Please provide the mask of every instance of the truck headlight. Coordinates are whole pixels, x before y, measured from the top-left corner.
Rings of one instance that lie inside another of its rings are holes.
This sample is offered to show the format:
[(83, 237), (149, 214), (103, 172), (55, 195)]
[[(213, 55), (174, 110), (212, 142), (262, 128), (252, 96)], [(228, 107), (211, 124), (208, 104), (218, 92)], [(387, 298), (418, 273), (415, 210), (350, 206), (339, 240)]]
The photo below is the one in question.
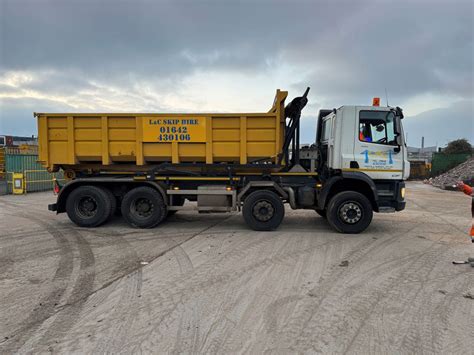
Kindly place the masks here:
[(405, 187), (402, 187), (400, 191), (400, 194), (403, 200), (405, 197)]

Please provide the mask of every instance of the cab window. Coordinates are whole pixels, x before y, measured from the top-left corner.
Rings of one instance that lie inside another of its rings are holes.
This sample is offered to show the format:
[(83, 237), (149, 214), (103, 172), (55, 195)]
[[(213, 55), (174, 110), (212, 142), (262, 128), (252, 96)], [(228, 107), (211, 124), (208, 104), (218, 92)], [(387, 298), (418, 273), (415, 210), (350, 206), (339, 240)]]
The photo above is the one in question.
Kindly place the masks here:
[(395, 117), (392, 111), (359, 111), (359, 140), (363, 142), (390, 145), (397, 145), (395, 130)]

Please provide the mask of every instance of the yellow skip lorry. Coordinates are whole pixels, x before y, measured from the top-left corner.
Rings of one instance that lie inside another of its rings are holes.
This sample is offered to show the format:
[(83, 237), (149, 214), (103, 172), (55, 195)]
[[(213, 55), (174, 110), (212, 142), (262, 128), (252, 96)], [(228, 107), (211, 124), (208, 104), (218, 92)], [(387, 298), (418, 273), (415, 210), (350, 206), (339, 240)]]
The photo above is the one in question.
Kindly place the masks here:
[(218, 212), (241, 211), (248, 227), (259, 231), (276, 229), (283, 220), (286, 202), (293, 209), (311, 209), (324, 217), (335, 230), (344, 233), (360, 233), (368, 227), (374, 212), (391, 212), (404, 210), (405, 180), (410, 172), (402, 126), (403, 113), (399, 107), (380, 107), (375, 99), (373, 106), (343, 106), (337, 109), (320, 110), (317, 120), (316, 142), (309, 147), (300, 148), (300, 113), (307, 103), (308, 88), (303, 96), (295, 98), (285, 107), (287, 92), (278, 90), (272, 108), (266, 113), (189, 113), (185, 114), (151, 113), (34, 113), (38, 120), (39, 160), (51, 171), (62, 169), (68, 182), (61, 187), (55, 204), (49, 205), (49, 209), (58, 213), (66, 212), (74, 223), (82, 227), (98, 227), (118, 212), (133, 227), (152, 228), (183, 207), (186, 201), (198, 201), (192, 206), (200, 212)]

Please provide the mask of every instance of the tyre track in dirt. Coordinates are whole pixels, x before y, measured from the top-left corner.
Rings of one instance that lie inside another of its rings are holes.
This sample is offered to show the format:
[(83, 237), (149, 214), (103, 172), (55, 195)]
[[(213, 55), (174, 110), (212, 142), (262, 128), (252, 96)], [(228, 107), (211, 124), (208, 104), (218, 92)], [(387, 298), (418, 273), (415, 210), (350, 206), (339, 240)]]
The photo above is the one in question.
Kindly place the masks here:
[[(104, 337), (97, 345), (94, 352), (113, 351), (114, 348), (118, 352), (122, 351), (123, 344), (125, 338), (124, 334), (128, 333), (129, 328), (133, 325), (134, 321), (138, 314), (137, 308), (139, 304), (137, 299), (140, 295), (142, 284), (142, 269), (144, 266), (139, 264), (126, 275), (122, 275), (112, 280), (94, 292), (102, 292), (103, 289), (107, 288), (112, 284), (117, 284), (119, 287), (121, 282), (126, 279), (126, 283), (122, 288), (120, 299), (114, 307), (113, 313), (108, 315), (108, 319), (115, 319), (117, 316), (122, 317), (126, 317), (127, 321), (120, 324), (116, 324), (117, 330), (109, 332), (107, 332), (108, 336)], [(152, 262), (180, 247), (184, 243), (197, 236), (216, 225), (224, 221), (219, 221), (194, 234), (179, 243), (171, 242), (172, 238), (165, 239), (171, 245), (148, 262)], [(183, 266), (183, 259), (180, 259)], [(115, 330), (115, 325), (111, 327)]]
[(416, 206), (425, 212), (432, 215), (433, 216), (449, 225), (453, 228), (460, 232), (462, 235), (466, 235), (467, 236), (465, 231), (454, 224), (452, 222), (441, 215), (437, 213), (430, 211), (420, 204), (415, 202), (414, 200), (409, 200), (409, 204), (410, 203)]
[[(48, 223), (36, 217), (17, 211), (16, 216), (24, 219), (31, 220), (44, 229), (52, 236), (59, 250), (59, 259), (57, 267), (51, 283), (56, 286), (44, 296), (40, 300), (31, 313), (26, 317), (21, 326), (8, 335), (8, 339), (3, 346), (5, 352), (13, 353), (18, 351), (26, 340), (30, 338), (41, 326), (45, 321), (57, 312), (56, 308), (59, 304), (62, 297), (70, 284), (73, 268), (73, 249), (70, 242), (61, 231)], [(18, 205), (1, 200), (1, 203), (16, 210)]]
[[(107, 336), (102, 336), (94, 350), (95, 353), (113, 352), (121, 352), (126, 341), (126, 336), (129, 330), (133, 325), (137, 312), (141, 295), (143, 270), (143, 265), (141, 265), (138, 255), (135, 250), (125, 238), (119, 237), (121, 239), (120, 244), (124, 245), (130, 256), (135, 262), (129, 266), (133, 269), (119, 279), (115, 280), (114, 285), (120, 286), (121, 292), (119, 299), (113, 307), (112, 313), (108, 315), (107, 319), (111, 320), (112, 324), (108, 322)], [(165, 252), (160, 253), (160, 257), (169, 252), (176, 254), (173, 252), (181, 247), (170, 238), (159, 238), (168, 244)], [(110, 237), (116, 237), (118, 233), (107, 231), (101, 231), (99, 234)], [(151, 236), (156, 239), (156, 232), (150, 232)], [(118, 318), (121, 322), (113, 321)], [(185, 265), (186, 260), (180, 264)]]
[[(285, 349), (288, 351), (299, 351), (303, 352), (313, 348), (313, 351), (323, 351), (314, 346), (319, 340), (314, 338), (322, 334), (314, 327), (309, 326), (313, 319), (319, 314), (327, 315), (334, 313), (333, 304), (329, 304), (329, 309), (326, 309), (325, 303), (330, 297), (332, 293), (338, 293), (338, 284), (344, 284), (343, 279), (347, 269), (334, 264), (322, 276), (318, 283), (310, 292), (310, 296), (305, 300), (296, 305), (295, 311), (292, 316), (283, 326), (283, 331), (279, 332), (275, 335), (275, 343), (279, 345), (273, 350), (278, 351)], [(396, 242), (408, 231), (401, 233), (393, 234), (389, 237), (376, 239), (368, 238), (354, 249), (349, 251), (342, 256), (341, 260), (349, 260), (352, 265), (367, 258), (378, 250)], [(340, 334), (341, 329), (331, 329), (330, 332)], [(416, 228), (416, 226), (409, 229)]]
[[(158, 312), (152, 318), (160, 320), (142, 334), (142, 342), (152, 338), (152, 334), (158, 332), (159, 327), (167, 328), (171, 319), (170, 315), (176, 311), (179, 305), (184, 303), (192, 298), (197, 293), (202, 292), (203, 289), (209, 289), (221, 285), (225, 285), (235, 281), (246, 275), (256, 274), (260, 270), (271, 266), (275, 263), (285, 263), (304, 254), (310, 254), (314, 252), (314, 248), (320, 248), (330, 244), (335, 244), (340, 243), (340, 240), (334, 240), (327, 242), (314, 245), (313, 248), (297, 248), (291, 252), (287, 252), (281, 255), (266, 257), (254, 263), (238, 268), (239, 264), (236, 260), (241, 260), (250, 255), (259, 255), (258, 251), (265, 244), (273, 242), (274, 237), (267, 233), (263, 232), (255, 236), (256, 239), (247, 239), (237, 249), (234, 245), (231, 255), (225, 254), (221, 255), (217, 258), (213, 258), (196, 268), (193, 274), (185, 278), (168, 280), (164, 280), (154, 287), (160, 291), (157, 295), (158, 299), (154, 301), (161, 306)], [(225, 337), (224, 335), (212, 339), (212, 344), (203, 352), (214, 352), (219, 351)], [(222, 260), (229, 264), (234, 264), (238, 267), (231, 270), (222, 270)], [(142, 351), (148, 351), (152, 349), (139, 349)], [(132, 352), (139, 351), (135, 347)]]
[(60, 308), (53, 322), (39, 340), (38, 345), (44, 347), (48, 346), (54, 342), (59, 342), (73, 326), (93, 289), (96, 272), (95, 267), (95, 256), (87, 240), (75, 229), (71, 228), (69, 232), (74, 241), (79, 253), (79, 258), (80, 262), (79, 269), (79, 274), (72, 289), (71, 294)]
[[(180, 278), (174, 278), (161, 280), (154, 286), (158, 291), (155, 296), (157, 298), (154, 302), (160, 304), (160, 308), (156, 314), (153, 314), (153, 319), (158, 319), (158, 321), (143, 332), (137, 341), (137, 345), (130, 352), (143, 352), (152, 351), (153, 349), (143, 348), (143, 344), (147, 339), (151, 339), (153, 333), (158, 332), (158, 328), (170, 320), (168, 318), (177, 309), (180, 304), (184, 304), (185, 300), (192, 295), (227, 279), (227, 274), (217, 276), (211, 276), (214, 271), (218, 268), (221, 261), (225, 259), (238, 259), (243, 258), (261, 245), (268, 242), (270, 238), (245, 240), (237, 249), (232, 249), (232, 256), (225, 253), (218, 255), (195, 268), (191, 274), (184, 275)], [(221, 221), (215, 223), (197, 233), (187, 240), (185, 242), (203, 234), (207, 231), (235, 216), (235, 214)], [(220, 238), (224, 238), (223, 234), (226, 233), (233, 237), (236, 232), (215, 232)], [(185, 289), (187, 295), (182, 295)]]
[(142, 287), (142, 268), (138, 268), (138, 269), (127, 275), (119, 282), (124, 284), (121, 288), (121, 293), (118, 301), (114, 306), (112, 313), (107, 315), (107, 318), (114, 319), (116, 315), (120, 315), (119, 320), (112, 323), (108, 322), (108, 336), (102, 336), (93, 353), (118, 353), (122, 351), (123, 347), (127, 340), (128, 331), (132, 324), (137, 312), (136, 311)]
[[(22, 218), (31, 220), (51, 234), (60, 248), (60, 257), (53, 281), (69, 278), (68, 282), (63, 284), (60, 288), (51, 292), (40, 301), (36, 309), (42, 313), (38, 315), (35, 310), (30, 314), (25, 322), (25, 326), (15, 333), (21, 335), (21, 340), (28, 340), (38, 331), (49, 318), (54, 317), (52, 322), (43, 333), (38, 342), (34, 341), (32, 343), (42, 346), (50, 344), (53, 339), (57, 342), (65, 336), (68, 330), (72, 327), (93, 287), (95, 276), (95, 258), (92, 250), (86, 239), (75, 228), (67, 229), (68, 237), (53, 224), (35, 215), (30, 215), (20, 211), (16, 215)], [(79, 269), (77, 278), (71, 284), (74, 260), (74, 247), (78, 250)], [(13, 351), (19, 350), (26, 343), (16, 340)], [(61, 304), (62, 299), (68, 287), (71, 287), (71, 292), (67, 299)], [(0, 201), (12, 208), (22, 207), (17, 204), (4, 201)], [(46, 214), (37, 210), (36, 215)], [(67, 312), (61, 311), (67, 307)]]
[[(350, 352), (353, 345), (358, 339), (373, 311), (381, 301), (386, 299), (387, 295), (403, 281), (415, 274), (419, 274), (420, 267), (427, 266), (431, 259), (438, 256), (445, 251), (442, 246), (434, 245), (434, 250), (430, 250), (431, 247), (420, 255), (410, 257), (401, 265), (387, 265), (383, 268), (379, 268), (378, 273), (370, 276), (382, 280), (375, 282), (375, 286), (371, 286), (371, 281), (369, 275), (366, 279), (362, 279), (357, 286), (345, 292), (338, 292), (337, 288), (328, 298), (326, 302), (326, 306), (319, 310), (314, 317), (318, 319), (318, 315), (323, 318), (325, 313), (332, 315), (331, 320), (322, 324), (332, 325), (327, 330), (327, 327), (318, 327), (318, 334), (333, 334), (336, 329), (343, 334), (336, 339), (343, 347), (339, 348), (335, 351), (340, 351), (344, 353)], [(327, 349), (323, 342), (313, 338), (313, 347), (316, 343), (316, 351), (334, 351), (333, 349)], [(406, 308), (412, 303), (413, 297), (403, 295), (401, 308)], [(339, 300), (350, 299), (350, 305), (342, 309)], [(345, 279), (343, 278), (336, 283), (341, 284), (341, 289), (344, 290), (343, 286)], [(303, 332), (302, 338), (304, 338), (310, 331), (309, 329)], [(379, 349), (380, 352), (389, 351), (388, 349)], [(310, 344), (302, 342), (306, 347)]]
[[(435, 265), (429, 264), (420, 267), (420, 271), (427, 269), (425, 280), (434, 281), (438, 281), (438, 285), (437, 289), (442, 291), (444, 294), (443, 300), (440, 305), (436, 307), (436, 312), (432, 312), (433, 296), (422, 299), (418, 298), (418, 302), (413, 302), (407, 303), (407, 317), (410, 317), (410, 327), (403, 327), (407, 331), (403, 339), (403, 351), (414, 352), (426, 350), (431, 353), (435, 352), (444, 353), (463, 353), (473, 348), (463, 348), (463, 344), (457, 341), (451, 342), (445, 341), (449, 338), (448, 333), (448, 329), (456, 328), (456, 324), (450, 324), (451, 315), (457, 310), (453, 306), (454, 301), (474, 283), (474, 273), (470, 272), (459, 273), (451, 276), (449, 280), (438, 279), (429, 279)], [(442, 220), (459, 231), (462, 231), (443, 217), (433, 212), (428, 210), (423, 206), (412, 201), (410, 201), (423, 211), (436, 217)], [(444, 285), (463, 276), (463, 281), (455, 284), (458, 287), (450, 292), (443, 291)], [(455, 260), (455, 253), (452, 246), (443, 244), (444, 254), (448, 254)], [(424, 284), (420, 283), (417, 295), (422, 292)], [(439, 260), (439, 255), (435, 255), (433, 260)], [(469, 328), (460, 328), (461, 331)], [(428, 321), (423, 322), (428, 317)]]
[[(199, 303), (195, 300), (191, 312), (187, 312), (183, 310), (177, 332), (174, 348), (174, 352), (181, 353), (186, 350), (183, 347), (185, 343), (192, 343), (191, 350), (193, 353), (199, 336), (199, 329), (198, 325), (200, 321), (197, 308)], [(181, 246), (180, 246), (172, 250), (172, 253), (178, 264), (180, 270), (180, 274), (189, 274), (195, 269), (189, 256)], [(191, 330), (190, 334), (185, 330)]]
[(10, 273), (14, 268), (15, 261), (15, 257), (17, 246), (9, 246), (11, 247), (2, 248), (0, 254), (0, 281), (3, 280), (8, 279)]
[[(400, 284), (415, 274), (429, 273), (432, 265), (430, 262), (435, 257), (439, 256), (443, 251), (443, 247), (438, 245), (432, 245), (428, 250), (419, 256), (410, 257), (407, 263), (399, 267), (394, 267), (393, 269), (379, 270), (379, 277), (383, 278), (381, 284), (376, 284), (374, 288), (368, 288), (362, 284), (358, 284), (359, 288), (354, 291), (356, 296), (350, 298), (352, 307), (343, 314), (345, 318), (349, 317), (348, 328), (355, 328), (356, 330), (347, 341), (347, 345), (344, 346), (343, 353), (358, 352), (352, 348), (358, 342), (361, 336), (365, 342), (370, 341), (363, 332), (368, 320), (372, 317), (374, 310), (379, 308), (381, 302), (390, 299), (390, 295), (394, 294), (393, 290), (397, 288)], [(419, 290), (413, 294), (406, 294), (400, 298), (402, 302), (399, 308), (404, 309), (419, 310), (413, 307), (413, 303), (419, 294)], [(394, 350), (389, 348), (374, 349), (375, 352), (390, 352)], [(397, 330), (391, 334), (392, 338), (398, 336)], [(376, 343), (384, 345), (384, 341)], [(407, 330), (405, 325), (403, 325), (403, 330)], [(348, 296), (346, 292), (342, 297)], [(381, 336), (379, 331), (378, 337)]]
[[(303, 352), (308, 350), (325, 352), (335, 350), (326, 348), (329, 343), (341, 343), (348, 333), (353, 332), (347, 347), (336, 351), (348, 351), (370, 315), (372, 310), (385, 296), (390, 290), (402, 280), (418, 274), (420, 269), (426, 269), (428, 278), (431, 270), (429, 261), (438, 260), (441, 255), (446, 253), (446, 245), (435, 244), (433, 251), (427, 250), (420, 255), (409, 257), (410, 261), (407, 267), (398, 268), (399, 275), (395, 277), (391, 276), (395, 270), (385, 270), (388, 277), (382, 284), (364, 295), (355, 294), (358, 297), (351, 297), (351, 306), (347, 312), (336, 311), (340, 305), (340, 299), (352, 296), (348, 294), (340, 294), (339, 289), (344, 289), (343, 270), (339, 269), (335, 274), (326, 277), (329, 282), (324, 282), (311, 292), (316, 296), (317, 304), (312, 307), (317, 309), (312, 312), (310, 306), (304, 307), (293, 320), (296, 327), (299, 317), (304, 318), (306, 310), (306, 320), (300, 325), (300, 332), (298, 336), (291, 332), (293, 339), (299, 339), (295, 342), (288, 338), (286, 342), (281, 342), (281, 347), (285, 344), (292, 344), (289, 349)], [(345, 259), (351, 260), (351, 264), (360, 260), (376, 251), (376, 249), (369, 248), (367, 254), (360, 251)], [(338, 338), (331, 342), (322, 340), (317, 334), (339, 334)], [(318, 318), (318, 324), (331, 325), (331, 329), (327, 329), (323, 326), (309, 327), (312, 318)], [(379, 247), (386, 247), (386, 242), (393, 242), (395, 238), (402, 238), (402, 234), (395, 234), (384, 243)], [(324, 321), (324, 314), (336, 314), (333, 319)], [(409, 306), (411, 299), (405, 299), (405, 305)], [(415, 230), (416, 225), (408, 231)], [(357, 288), (351, 292), (358, 292)], [(340, 284), (340, 288), (334, 287)], [(334, 281), (331, 284), (331, 277)], [(405, 230), (404, 234), (409, 233)], [(292, 329), (291, 324), (288, 328)]]
[[(303, 265), (306, 265), (307, 259), (312, 257), (316, 249), (326, 249), (330, 246), (334, 245), (333, 241), (311, 244), (315, 242), (305, 239), (305, 243), (296, 243), (290, 238), (276, 240), (267, 251), (269, 255), (267, 258), (273, 262), (265, 263), (252, 271), (251, 267), (256, 264), (249, 264), (250, 272), (243, 274), (240, 280), (240, 284), (258, 288), (258, 285), (263, 285), (271, 276), (276, 269), (287, 269), (289, 274), (280, 276), (280, 281), (289, 287), (301, 284), (301, 274)], [(237, 288), (234, 292), (233, 303), (227, 305), (224, 312), (220, 317), (225, 320), (230, 320), (228, 314), (232, 315), (231, 319), (234, 323), (232, 328), (228, 328), (215, 339), (219, 341), (211, 351), (221, 353), (230, 353), (235, 352), (237, 348), (237, 344), (241, 343), (243, 339), (250, 339), (252, 335), (251, 331), (246, 331), (246, 325), (250, 325), (256, 309), (262, 309), (266, 304), (263, 300), (268, 298), (273, 299), (277, 296), (269, 292), (263, 292), (263, 296), (257, 292), (253, 292), (245, 288)], [(243, 352), (252, 352), (252, 349), (241, 348)]]
[[(115, 282), (121, 279), (125, 280), (126, 285), (120, 289), (119, 301), (113, 307), (111, 314), (116, 314), (120, 312), (129, 314), (135, 310), (134, 299), (133, 295), (139, 294), (142, 282), (142, 275), (140, 263), (140, 259), (135, 249), (122, 235), (119, 231), (98, 229), (88, 230), (94, 237), (99, 236), (102, 238), (100, 247), (107, 246), (111, 246), (117, 251), (117, 255), (122, 255), (122, 259), (128, 261), (124, 268), (120, 268), (120, 275), (114, 277), (112, 281), (106, 283), (98, 288), (93, 290), (80, 301), (84, 303), (77, 320), (73, 326), (74, 329), (84, 327), (88, 328), (87, 317), (90, 313), (95, 311), (96, 307), (102, 305), (117, 288), (121, 282)], [(123, 324), (114, 323), (109, 325), (108, 321), (103, 325), (107, 326), (108, 331), (115, 330), (121, 333), (122, 337), (115, 337), (121, 341), (124, 341), (126, 332), (127, 323)], [(106, 352), (109, 338), (103, 336), (98, 342), (96, 349), (101, 349), (101, 352)], [(75, 334), (69, 334), (71, 337)], [(118, 344), (115, 348), (119, 348)]]
[[(472, 319), (462, 324), (458, 321), (453, 321), (453, 316), (456, 312), (462, 314), (466, 313), (466, 308), (460, 309), (459, 308), (462, 293), (474, 284), (474, 273), (470, 270), (467, 272), (470, 277), (465, 279), (461, 287), (451, 292), (446, 294), (443, 300), (439, 306), (435, 308), (435, 312), (429, 314), (430, 324), (435, 324), (438, 326), (434, 329), (432, 337), (440, 352), (445, 354), (468, 353), (474, 349), (474, 341), (472, 335)], [(469, 333), (467, 337), (468, 343), (464, 344), (458, 339), (449, 336), (450, 333), (458, 336), (466, 332)], [(456, 278), (461, 277), (460, 273)]]

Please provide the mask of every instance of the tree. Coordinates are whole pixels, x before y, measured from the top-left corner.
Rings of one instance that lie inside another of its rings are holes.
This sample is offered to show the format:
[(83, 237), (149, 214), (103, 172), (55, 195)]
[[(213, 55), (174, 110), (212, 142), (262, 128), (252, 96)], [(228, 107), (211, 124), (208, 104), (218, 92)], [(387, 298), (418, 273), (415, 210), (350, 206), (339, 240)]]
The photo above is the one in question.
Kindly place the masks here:
[(471, 153), (473, 148), (472, 148), (471, 144), (466, 140), (468, 139), (458, 139), (448, 143), (447, 148), (443, 149), (443, 153), (448, 154), (469, 153)]

